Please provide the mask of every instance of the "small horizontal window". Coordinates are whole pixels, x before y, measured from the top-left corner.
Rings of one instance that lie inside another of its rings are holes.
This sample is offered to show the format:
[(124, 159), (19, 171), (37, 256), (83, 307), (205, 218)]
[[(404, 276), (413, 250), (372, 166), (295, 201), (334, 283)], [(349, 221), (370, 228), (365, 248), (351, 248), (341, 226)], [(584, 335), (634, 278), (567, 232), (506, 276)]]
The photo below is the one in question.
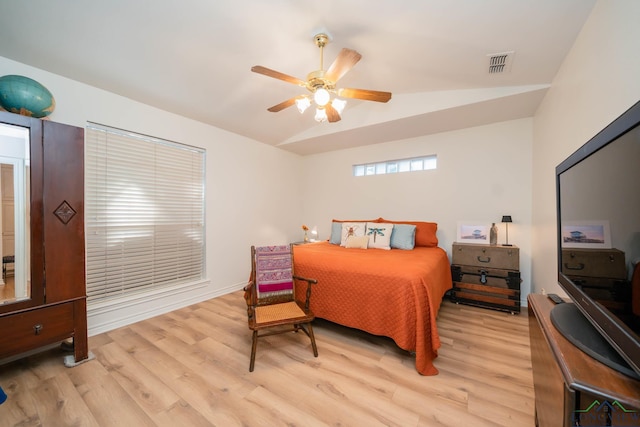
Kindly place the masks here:
[(362, 176), (389, 174), (404, 172), (411, 172), (437, 169), (437, 155), (427, 155), (429, 156), (424, 156), (406, 159), (392, 160), (374, 163), (362, 164), (353, 166), (353, 175), (357, 177)]

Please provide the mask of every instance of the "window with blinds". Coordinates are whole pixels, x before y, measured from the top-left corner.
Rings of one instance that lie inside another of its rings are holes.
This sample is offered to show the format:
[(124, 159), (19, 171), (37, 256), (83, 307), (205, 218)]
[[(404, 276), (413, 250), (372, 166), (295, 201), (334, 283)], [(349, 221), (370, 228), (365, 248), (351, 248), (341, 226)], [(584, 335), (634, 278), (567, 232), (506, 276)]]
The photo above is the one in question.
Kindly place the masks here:
[(200, 280), (205, 277), (205, 202), (204, 198), (205, 150), (95, 124), (88, 123), (85, 138), (85, 207), (87, 296), (90, 303)]

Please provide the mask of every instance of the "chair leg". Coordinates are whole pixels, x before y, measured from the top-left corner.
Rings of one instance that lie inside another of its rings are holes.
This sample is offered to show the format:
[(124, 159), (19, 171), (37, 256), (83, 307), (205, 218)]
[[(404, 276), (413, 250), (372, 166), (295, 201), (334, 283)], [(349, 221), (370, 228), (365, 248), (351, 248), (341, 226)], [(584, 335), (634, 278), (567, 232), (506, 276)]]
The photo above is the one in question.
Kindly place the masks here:
[(311, 323), (308, 323), (307, 326), (308, 326), (308, 330), (312, 345), (314, 357), (318, 357), (318, 352), (314, 335)]
[(254, 330), (252, 336), (252, 348), (250, 362), (250, 367), (249, 371), (252, 372), (254, 371), (255, 360), (256, 350), (257, 346), (258, 332)]

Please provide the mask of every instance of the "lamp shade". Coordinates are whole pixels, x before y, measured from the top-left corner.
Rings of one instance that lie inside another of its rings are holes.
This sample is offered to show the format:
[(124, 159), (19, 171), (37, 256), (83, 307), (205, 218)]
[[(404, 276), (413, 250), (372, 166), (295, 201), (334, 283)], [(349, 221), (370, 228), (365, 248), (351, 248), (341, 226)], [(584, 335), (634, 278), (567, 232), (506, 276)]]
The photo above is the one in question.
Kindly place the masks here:
[(296, 98), (295, 103), (298, 109), (301, 114), (311, 105), (309, 98), (305, 96), (301, 96), (303, 97)]
[(330, 100), (330, 96), (329, 92), (325, 89), (324, 88), (320, 88), (315, 91), (314, 96), (314, 100), (316, 104), (322, 107), (324, 107)]
[(336, 98), (335, 97), (331, 103), (331, 104), (338, 113), (338, 114), (342, 114), (343, 111), (346, 105), (346, 101), (341, 99)]
[(512, 223), (512, 219), (510, 215), (505, 215), (503, 216), (502, 217), (502, 223), (505, 223), (506, 233), (506, 243), (502, 246), (512, 246), (512, 245), (508, 243), (508, 224), (511, 223)]
[(314, 117), (317, 122), (323, 122), (327, 120), (327, 116), (326, 112), (324, 108), (317, 108), (316, 111), (315, 117)]

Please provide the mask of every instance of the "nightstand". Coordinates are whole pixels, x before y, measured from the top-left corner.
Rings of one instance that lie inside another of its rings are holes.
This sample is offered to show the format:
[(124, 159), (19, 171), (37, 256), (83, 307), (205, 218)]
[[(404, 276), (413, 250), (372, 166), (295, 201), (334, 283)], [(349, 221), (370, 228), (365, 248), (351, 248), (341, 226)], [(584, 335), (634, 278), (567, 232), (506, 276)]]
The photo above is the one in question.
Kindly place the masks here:
[(520, 312), (520, 286), (521, 280), (519, 268), (519, 248), (515, 246), (485, 245), (476, 244), (454, 243), (452, 249), (452, 266), (453, 288), (451, 292), (451, 301), (458, 303), (462, 303), (509, 312), (513, 314)]

